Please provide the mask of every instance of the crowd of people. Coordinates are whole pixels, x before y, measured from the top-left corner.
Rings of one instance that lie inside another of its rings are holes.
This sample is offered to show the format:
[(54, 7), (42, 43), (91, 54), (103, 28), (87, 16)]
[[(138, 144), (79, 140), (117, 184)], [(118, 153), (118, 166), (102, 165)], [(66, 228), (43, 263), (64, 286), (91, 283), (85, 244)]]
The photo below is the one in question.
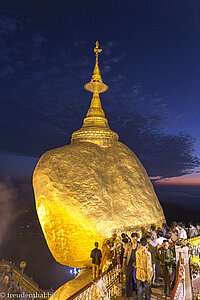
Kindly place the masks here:
[(140, 233), (133, 233), (129, 234), (123, 233), (118, 238), (116, 234), (110, 239), (105, 241), (102, 247), (102, 252), (98, 247), (98, 243), (95, 243), (95, 249), (93, 249), (91, 253), (93, 276), (94, 279), (99, 276), (100, 272), (104, 273), (115, 260), (121, 267), (121, 275), (125, 280), (126, 297), (132, 297), (134, 291), (136, 292), (138, 300), (143, 299), (143, 292), (145, 295), (146, 300), (151, 300), (151, 286), (156, 285), (160, 282), (164, 281), (164, 297), (169, 300), (170, 298), (171, 291), (175, 282), (177, 269), (175, 253), (175, 245), (180, 242), (196, 236), (200, 236), (200, 226), (199, 222), (195, 227), (191, 221), (188, 225), (188, 229), (182, 222), (172, 222), (170, 227), (166, 224), (162, 224), (162, 228), (157, 228), (153, 224), (148, 232), (145, 228), (141, 227)]

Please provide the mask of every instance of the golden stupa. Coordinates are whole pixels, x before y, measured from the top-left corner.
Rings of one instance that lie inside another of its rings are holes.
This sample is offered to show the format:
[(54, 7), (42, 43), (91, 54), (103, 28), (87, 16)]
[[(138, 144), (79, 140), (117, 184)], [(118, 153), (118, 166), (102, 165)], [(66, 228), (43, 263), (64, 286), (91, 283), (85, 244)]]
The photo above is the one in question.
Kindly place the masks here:
[(108, 87), (102, 81), (98, 64), (98, 54), (102, 51), (97, 41), (94, 50), (96, 57), (96, 63), (91, 81), (85, 85), (85, 89), (93, 93), (90, 107), (81, 129), (72, 134), (71, 144), (47, 152), (40, 158), (33, 175), (33, 184), (37, 211), (40, 223), (49, 248), (56, 261), (67, 266), (83, 268), (91, 265), (90, 253), (96, 241), (100, 243), (115, 232), (119, 234), (123, 232), (140, 230), (141, 225), (147, 228), (152, 224), (161, 225), (165, 220), (163, 212), (146, 171), (136, 156), (129, 148), (119, 141), (118, 135), (110, 129), (101, 104), (99, 94), (106, 91)]

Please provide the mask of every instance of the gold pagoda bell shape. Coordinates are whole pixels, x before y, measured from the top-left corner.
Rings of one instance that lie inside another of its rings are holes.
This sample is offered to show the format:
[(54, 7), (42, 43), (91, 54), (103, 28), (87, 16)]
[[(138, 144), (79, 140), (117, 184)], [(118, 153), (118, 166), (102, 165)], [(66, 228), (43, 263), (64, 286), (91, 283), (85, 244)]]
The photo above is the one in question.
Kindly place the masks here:
[(118, 141), (119, 137), (117, 134), (110, 129), (108, 123), (101, 105), (101, 101), (98, 93), (102, 93), (108, 90), (108, 85), (104, 84), (101, 77), (99, 68), (98, 63), (98, 56), (102, 49), (99, 49), (99, 43), (97, 40), (94, 50), (96, 57), (96, 61), (92, 78), (89, 83), (85, 84), (84, 88), (88, 91), (92, 92), (93, 94), (89, 110), (88, 110), (86, 118), (84, 118), (82, 127), (80, 130), (76, 131), (72, 134), (71, 143), (78, 142), (91, 142), (97, 144), (101, 146), (107, 146), (111, 145), (114, 141)]

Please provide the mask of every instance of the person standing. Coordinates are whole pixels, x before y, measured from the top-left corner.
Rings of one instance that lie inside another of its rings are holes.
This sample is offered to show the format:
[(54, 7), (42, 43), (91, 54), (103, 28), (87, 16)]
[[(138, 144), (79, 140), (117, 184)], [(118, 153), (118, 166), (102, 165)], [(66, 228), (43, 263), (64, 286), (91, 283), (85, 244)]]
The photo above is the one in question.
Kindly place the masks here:
[(152, 224), (150, 229), (151, 233), (151, 239), (154, 243), (156, 241), (157, 237), (156, 231), (155, 230), (155, 226), (153, 225)]
[(165, 236), (167, 232), (167, 225), (168, 224), (164, 223), (163, 222), (162, 227), (163, 236)]
[(178, 226), (179, 231), (179, 235), (178, 238), (181, 239), (187, 239), (187, 234), (183, 226), (183, 223), (181, 222), (179, 222), (177, 226)]
[(158, 237), (155, 242), (158, 246), (162, 246), (163, 242), (165, 238), (163, 236), (163, 232), (161, 231), (158, 232)]
[(118, 266), (120, 266), (120, 249), (121, 247), (120, 240), (115, 232), (112, 236), (113, 248), (113, 262), (117, 262)]
[(93, 279), (97, 278), (99, 275), (99, 271), (102, 255), (101, 251), (102, 250), (98, 249), (98, 242), (95, 242), (95, 247), (91, 252), (90, 258), (91, 256), (92, 260), (92, 269)]
[(178, 230), (175, 228), (173, 228), (171, 232), (171, 239), (174, 244), (177, 240), (178, 238)]
[(106, 244), (105, 243), (102, 247), (102, 258), (100, 266), (100, 268), (102, 272), (102, 273), (109, 267), (109, 263), (111, 259), (111, 252), (112, 250), (110, 244), (110, 240), (108, 240), (107, 239)]
[(125, 247), (128, 242), (128, 238), (127, 240), (125, 233), (122, 233), (121, 236), (121, 250), (120, 259), (121, 269), (123, 266), (123, 259), (124, 255)]
[(152, 284), (156, 283), (155, 282), (156, 276), (156, 259), (157, 245), (156, 243), (152, 241), (150, 235), (148, 235), (146, 236), (148, 244), (148, 249), (151, 254), (152, 265), (153, 273), (152, 280)]
[(164, 282), (164, 293), (166, 297), (169, 297), (170, 295), (170, 289), (172, 277), (173, 267), (175, 260), (175, 254), (173, 250), (169, 248), (169, 244), (168, 240), (164, 240), (163, 242), (163, 246), (159, 248), (158, 248), (156, 257), (160, 264), (162, 274)]
[(188, 234), (189, 238), (193, 238), (193, 237), (197, 236), (197, 231), (195, 227), (194, 227), (192, 222), (190, 222), (188, 223), (189, 227)]
[(198, 223), (196, 224), (197, 236), (200, 236), (200, 223)]
[(136, 275), (136, 267), (135, 269), (136, 261), (136, 254), (137, 248), (138, 250), (140, 246), (137, 241), (137, 233), (132, 233), (131, 238), (131, 242), (128, 243), (124, 253), (124, 258), (123, 263), (124, 261), (123, 268), (125, 271), (126, 269), (126, 278), (125, 282), (126, 290), (126, 297), (132, 297), (132, 294), (134, 290), (135, 292), (137, 288)]
[(141, 238), (140, 242), (141, 246), (141, 248), (136, 251), (136, 269), (137, 289), (137, 294), (138, 300), (142, 300), (143, 298), (143, 290), (145, 290), (145, 296), (146, 300), (150, 300), (151, 298), (151, 288), (152, 268), (151, 254), (147, 249), (147, 239), (145, 238)]

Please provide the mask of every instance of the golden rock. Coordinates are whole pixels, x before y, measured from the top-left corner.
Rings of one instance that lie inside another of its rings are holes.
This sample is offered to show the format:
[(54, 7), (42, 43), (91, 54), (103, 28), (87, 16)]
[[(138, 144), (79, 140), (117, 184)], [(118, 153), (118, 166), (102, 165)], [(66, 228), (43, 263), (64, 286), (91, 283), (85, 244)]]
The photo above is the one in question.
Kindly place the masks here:
[(89, 255), (94, 246), (95, 241), (101, 241), (106, 237), (110, 237), (114, 231), (119, 232), (130, 230), (130, 228), (139, 229), (141, 225), (150, 226), (151, 223), (160, 224), (164, 221), (162, 210), (151, 183), (145, 170), (135, 155), (130, 149), (120, 142), (116, 142), (108, 147), (101, 147), (95, 144), (87, 142), (82, 142), (65, 146), (48, 152), (43, 155), (38, 164), (34, 173), (34, 186), (38, 216), (46, 239), (49, 247), (56, 260), (62, 264), (74, 267), (81, 267), (86, 266), (90, 263)]
[(91, 104), (81, 129), (73, 133), (71, 144), (46, 152), (39, 161), (34, 172), (33, 181), (37, 211), (41, 226), (49, 248), (54, 257), (59, 263), (73, 267), (81, 268), (91, 265), (90, 253), (96, 241), (100, 243), (106, 238), (110, 237), (115, 232), (119, 234), (123, 232), (140, 230), (141, 226), (149, 227), (153, 224), (161, 225), (165, 220), (163, 212), (148, 176), (144, 168), (134, 153), (126, 146), (118, 140), (118, 135), (110, 129), (101, 105), (99, 94), (108, 88), (102, 81), (98, 65), (98, 54), (101, 50), (96, 43), (96, 63), (92, 80), (84, 87), (93, 93)]
[(69, 281), (64, 284), (57, 290), (55, 292), (49, 299), (50, 300), (65, 300), (87, 285), (87, 284), (93, 280), (92, 274), (91, 270), (86, 268), (87, 269), (82, 269), (75, 279)]

